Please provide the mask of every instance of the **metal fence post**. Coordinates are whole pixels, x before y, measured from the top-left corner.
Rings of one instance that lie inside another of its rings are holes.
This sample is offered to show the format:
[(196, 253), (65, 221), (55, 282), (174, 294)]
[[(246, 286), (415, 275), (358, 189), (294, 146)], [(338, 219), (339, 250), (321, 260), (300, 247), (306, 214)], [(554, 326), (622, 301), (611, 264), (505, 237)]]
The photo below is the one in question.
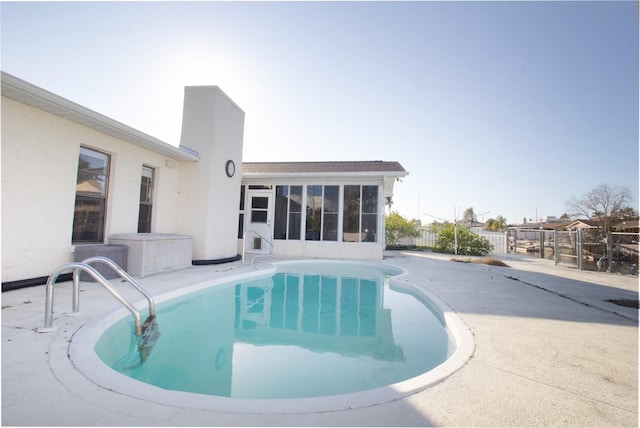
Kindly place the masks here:
[(554, 245), (554, 257), (556, 267), (558, 265), (560, 260), (559, 249), (558, 229), (554, 229), (553, 233)]
[(582, 245), (582, 234), (580, 229), (576, 229), (575, 234), (576, 232), (576, 254), (577, 268), (581, 271), (583, 266), (582, 259), (583, 250)]
[(607, 272), (612, 272), (612, 259), (613, 261), (612, 252), (612, 234), (609, 230), (606, 234), (606, 242), (607, 264)]

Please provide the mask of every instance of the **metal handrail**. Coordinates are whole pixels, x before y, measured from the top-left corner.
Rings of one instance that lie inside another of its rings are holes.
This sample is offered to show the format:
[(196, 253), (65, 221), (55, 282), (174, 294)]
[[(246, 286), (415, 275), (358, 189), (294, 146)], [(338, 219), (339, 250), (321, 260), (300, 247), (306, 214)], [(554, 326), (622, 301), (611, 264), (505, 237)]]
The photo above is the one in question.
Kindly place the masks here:
[[(93, 267), (83, 262), (73, 262), (64, 265), (56, 269), (49, 277), (46, 286), (45, 310), (44, 327), (38, 332), (46, 332), (56, 330), (52, 325), (53, 319), (53, 287), (59, 275), (66, 271), (73, 269), (74, 277), (74, 304), (73, 311), (78, 312), (78, 296), (76, 296), (76, 280), (78, 271), (86, 271), (94, 280), (100, 284), (131, 312), (134, 319), (136, 336), (141, 336), (143, 332), (140, 315), (133, 305), (120, 295), (116, 289)], [(138, 284), (136, 288), (142, 288)], [(144, 291), (145, 296), (149, 294)]]
[[(102, 256), (94, 256), (83, 260), (81, 263), (88, 265), (92, 263), (98, 262), (106, 264), (116, 273), (122, 278), (128, 282), (144, 295), (148, 302), (149, 310), (149, 317), (155, 317), (155, 304), (152, 296), (123, 269), (109, 258)], [(75, 269), (73, 273), (73, 312), (79, 312), (79, 280), (80, 274), (79, 269)]]
[(261, 238), (267, 243), (271, 246), (271, 252), (268, 254), (259, 254), (254, 257), (251, 262), (252, 266), (256, 258), (261, 257), (267, 257), (271, 255), (275, 251), (275, 247), (273, 243), (258, 231), (255, 229), (249, 229), (243, 234), (242, 251), (242, 264), (245, 265), (246, 242), (246, 237), (249, 232), (253, 232)]

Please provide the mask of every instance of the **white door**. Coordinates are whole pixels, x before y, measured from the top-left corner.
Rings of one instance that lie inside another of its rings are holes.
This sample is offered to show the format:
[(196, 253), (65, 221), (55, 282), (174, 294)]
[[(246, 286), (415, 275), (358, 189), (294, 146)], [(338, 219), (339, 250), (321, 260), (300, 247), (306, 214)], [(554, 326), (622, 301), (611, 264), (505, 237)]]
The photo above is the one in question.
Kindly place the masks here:
[[(273, 239), (273, 227), (272, 196), (271, 192), (255, 191), (250, 190), (248, 195), (249, 217), (246, 238), (247, 239), (246, 248), (252, 252), (257, 253), (270, 253), (271, 247), (262, 237), (266, 238), (271, 243)], [(252, 230), (257, 232), (259, 233), (252, 232)]]

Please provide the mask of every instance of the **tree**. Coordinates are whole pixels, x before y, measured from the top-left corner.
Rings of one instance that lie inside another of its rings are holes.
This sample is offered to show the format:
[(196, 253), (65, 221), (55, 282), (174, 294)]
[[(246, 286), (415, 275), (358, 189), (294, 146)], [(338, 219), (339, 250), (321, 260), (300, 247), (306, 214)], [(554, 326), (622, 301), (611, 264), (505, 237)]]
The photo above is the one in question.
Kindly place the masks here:
[(507, 224), (507, 222), (505, 218), (499, 215), (496, 219), (491, 218), (485, 222), (484, 230), (491, 231), (504, 231), (505, 228)]
[(390, 195), (386, 196), (385, 197), (385, 204), (388, 208), (389, 212), (389, 214), (391, 214), (391, 210), (393, 203), (393, 197)]
[(638, 213), (631, 207), (626, 207), (615, 213), (611, 216), (613, 220), (620, 221), (631, 219), (635, 219), (638, 217)]
[(603, 223), (603, 231), (609, 231), (611, 222), (616, 220), (629, 212), (629, 207), (627, 205), (631, 198), (631, 191), (628, 187), (622, 186), (614, 186), (607, 184), (601, 184), (587, 193), (581, 198), (572, 197), (567, 203), (567, 208), (575, 217), (584, 216), (591, 220), (596, 219)]
[(436, 224), (431, 225), (430, 230), (436, 234), (435, 247), (436, 251), (453, 254), (456, 253), (455, 246), (457, 242), (457, 254), (463, 255), (484, 256), (493, 250), (493, 245), (485, 238), (461, 225), (456, 226), (452, 223)]
[(476, 222), (477, 218), (472, 207), (465, 209), (462, 220), (462, 223), (466, 224), (471, 225)]
[(403, 237), (416, 237), (420, 236), (421, 230), (420, 222), (415, 220), (409, 220), (402, 216), (396, 212), (391, 212), (385, 219), (385, 242), (387, 246), (396, 246)]

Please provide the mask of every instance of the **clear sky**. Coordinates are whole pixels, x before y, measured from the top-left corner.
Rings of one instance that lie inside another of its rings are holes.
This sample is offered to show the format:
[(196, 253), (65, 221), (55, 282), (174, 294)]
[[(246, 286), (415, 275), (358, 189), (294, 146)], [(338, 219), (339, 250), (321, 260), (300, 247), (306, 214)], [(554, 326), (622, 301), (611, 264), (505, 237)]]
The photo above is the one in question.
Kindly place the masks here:
[(1, 3), (1, 66), (2, 70), (169, 143), (179, 145), (184, 85), (217, 85), (245, 111), (244, 161), (378, 160), (399, 161), (411, 174), (395, 187), (393, 210), (429, 223), (435, 218), (450, 219), (471, 206), (481, 221), (501, 215), (510, 223), (564, 213), (567, 199), (581, 196), (601, 183), (630, 187), (637, 211), (639, 146), (638, 97), (639, 10), (636, 2), (475, 2), (138, 2)]

